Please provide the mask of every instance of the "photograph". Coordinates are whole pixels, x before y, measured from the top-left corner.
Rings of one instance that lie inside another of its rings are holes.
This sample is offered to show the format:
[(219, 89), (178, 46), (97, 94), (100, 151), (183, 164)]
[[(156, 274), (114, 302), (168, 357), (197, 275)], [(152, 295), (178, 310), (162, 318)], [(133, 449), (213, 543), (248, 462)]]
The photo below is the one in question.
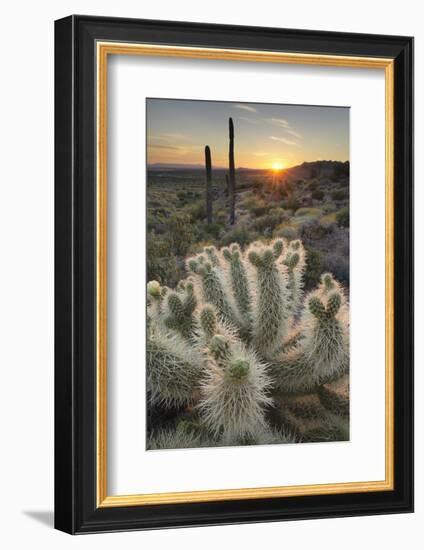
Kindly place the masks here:
[[(70, 534), (113, 533), (116, 538), (137, 531), (169, 529), (228, 526), (269, 522), (292, 521), (293, 543), (302, 548), (295, 524), (309, 520), (344, 518), (336, 540), (346, 539), (346, 521), (364, 521), (372, 528), (371, 516), (414, 512), (414, 162), (414, 36), (400, 33), (418, 30), (418, 17), (381, 17), (381, 10), (371, 10), (364, 27), (363, 9), (333, 20), (341, 10), (302, 10), (297, 20), (284, 9), (260, 10), (248, 23), (246, 13), (228, 3), (214, 23), (183, 19), (197, 12), (170, 3), (162, 18), (97, 15), (65, 15), (55, 21), (54, 105), (54, 529)], [(17, 166), (33, 171), (37, 158), (25, 163), (14, 162), (7, 186), (19, 197), (19, 208), (8, 208), (8, 228), (18, 226), (25, 244), (47, 219), (15, 184)], [(53, 104), (44, 97), (28, 103), (40, 121), (17, 133), (15, 115), (10, 136), (23, 136), (37, 128), (30, 145), (43, 157), (46, 142), (38, 134), (53, 128), (40, 106)], [(24, 246), (17, 246), (9, 268), (24, 294), (30, 286), (20, 283), (31, 263)], [(402, 545), (407, 521), (411, 534), (419, 523), (391, 518), (381, 543)], [(49, 197), (41, 195), (44, 179), (27, 177), (28, 187), (53, 214)], [(13, 76), (27, 82), (35, 65), (19, 62)], [(23, 208), (37, 214), (29, 232), (16, 212)], [(43, 387), (52, 387), (34, 366), (34, 345), (27, 363)], [(316, 520), (305, 545), (329, 538), (317, 536)], [(21, 330), (12, 360), (25, 342)], [(32, 269), (45, 286), (52, 279)], [(40, 239), (30, 248), (38, 258)], [(43, 420), (51, 449), (50, 424)], [(26, 309), (53, 313), (53, 308), (32, 308)], [(23, 533), (21, 519), (12, 529)], [(16, 310), (16, 292), (8, 292)], [(41, 297), (38, 283), (31, 294)], [(28, 505), (27, 517), (36, 517)], [(5, 408), (16, 411), (14, 401)]]
[(146, 353), (146, 450), (338, 442), (349, 441), (349, 269), (349, 173), (349, 107), (152, 98), (146, 98), (146, 268), (147, 290)]

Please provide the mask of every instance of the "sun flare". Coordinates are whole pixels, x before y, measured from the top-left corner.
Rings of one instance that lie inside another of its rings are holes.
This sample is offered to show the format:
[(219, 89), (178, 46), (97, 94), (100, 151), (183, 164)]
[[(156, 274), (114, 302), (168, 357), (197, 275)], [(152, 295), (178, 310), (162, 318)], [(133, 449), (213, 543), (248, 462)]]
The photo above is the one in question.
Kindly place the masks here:
[(284, 167), (283, 163), (279, 162), (274, 162), (271, 167), (274, 172), (278, 172), (284, 169)]

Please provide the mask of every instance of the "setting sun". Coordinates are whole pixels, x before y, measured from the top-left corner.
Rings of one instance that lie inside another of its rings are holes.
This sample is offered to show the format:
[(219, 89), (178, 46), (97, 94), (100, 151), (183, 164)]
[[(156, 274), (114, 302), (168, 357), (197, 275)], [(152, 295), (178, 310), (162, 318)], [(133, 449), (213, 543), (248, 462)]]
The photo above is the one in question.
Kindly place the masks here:
[(272, 164), (272, 170), (277, 172), (282, 170), (284, 169), (284, 165), (280, 162), (276, 162)]

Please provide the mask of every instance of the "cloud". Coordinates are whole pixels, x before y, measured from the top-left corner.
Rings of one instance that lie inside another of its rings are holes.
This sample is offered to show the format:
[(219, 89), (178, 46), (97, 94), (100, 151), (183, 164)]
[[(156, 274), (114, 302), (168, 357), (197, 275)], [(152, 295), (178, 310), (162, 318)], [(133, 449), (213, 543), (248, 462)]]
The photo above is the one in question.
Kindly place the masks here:
[(238, 119), (249, 123), (252, 124), (257, 124), (258, 122), (258, 121), (250, 117), (239, 116)]
[(286, 119), (278, 118), (270, 118), (272, 119), (268, 119), (272, 124), (285, 128), (290, 128), (290, 124)]
[(164, 134), (160, 134), (159, 139), (185, 139), (186, 137), (187, 136), (181, 133), (162, 133)]
[(187, 136), (181, 133), (162, 133), (157, 135), (152, 135), (148, 138), (150, 139), (162, 141), (167, 141), (176, 139), (177, 140), (181, 139), (185, 139)]
[(274, 141), (280, 142), (290, 146), (298, 146), (298, 143), (292, 140), (286, 139), (288, 138), (273, 136), (269, 136), (269, 140), (270, 139)]
[(294, 130), (291, 128), (285, 128), (285, 132), (290, 135), (299, 139), (303, 138), (302, 137), (302, 135), (298, 132)]
[(185, 149), (185, 148), (178, 146), (167, 145), (161, 144), (149, 144), (148, 147), (152, 149), (163, 149), (170, 150), (181, 151)]
[(277, 126), (281, 129), (286, 133), (298, 139), (302, 139), (302, 135), (293, 128), (290, 123), (286, 119), (280, 118), (272, 118), (267, 120), (273, 125)]
[(243, 104), (237, 104), (236, 103), (235, 108), (243, 110), (250, 112), (255, 113), (257, 112), (256, 108), (253, 107), (249, 105)]

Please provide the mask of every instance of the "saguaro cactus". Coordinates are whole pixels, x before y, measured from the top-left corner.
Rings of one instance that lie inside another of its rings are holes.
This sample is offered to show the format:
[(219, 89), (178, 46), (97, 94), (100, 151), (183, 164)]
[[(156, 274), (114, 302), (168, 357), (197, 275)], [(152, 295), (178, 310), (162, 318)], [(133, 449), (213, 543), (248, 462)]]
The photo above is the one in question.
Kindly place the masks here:
[(211, 154), (210, 149), (207, 144), (205, 147), (205, 157), (206, 179), (206, 205), (207, 223), (210, 224), (212, 223), (213, 213), (213, 205), (212, 182), (212, 177)]
[(230, 116), (229, 121), (229, 189), (230, 197), (229, 195), (230, 209), (230, 224), (234, 225), (235, 221), (235, 197), (236, 187), (235, 174), (234, 151), (234, 127), (232, 118)]

